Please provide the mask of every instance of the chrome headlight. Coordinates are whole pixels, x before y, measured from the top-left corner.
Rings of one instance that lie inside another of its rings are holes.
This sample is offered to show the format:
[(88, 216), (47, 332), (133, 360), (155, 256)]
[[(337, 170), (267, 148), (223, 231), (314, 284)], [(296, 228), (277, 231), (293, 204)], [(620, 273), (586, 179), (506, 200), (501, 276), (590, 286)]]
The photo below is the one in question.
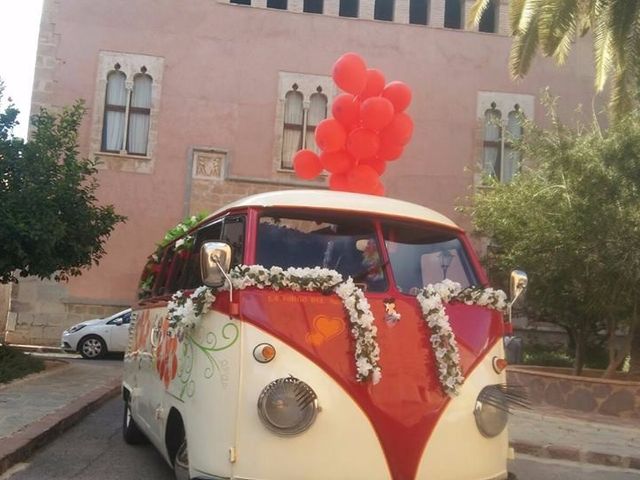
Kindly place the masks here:
[(504, 429), (507, 423), (509, 408), (504, 392), (492, 385), (484, 388), (480, 393), (477, 398), (474, 410), (474, 414), (477, 426), (482, 435), (490, 438), (499, 435)]
[(80, 330), (85, 327), (86, 327), (86, 325), (81, 323), (73, 326), (68, 330), (68, 333), (74, 333)]
[(274, 380), (263, 389), (258, 399), (258, 414), (263, 424), (270, 430), (281, 435), (293, 435), (301, 433), (308, 429), (314, 421), (318, 412), (317, 396), (310, 386), (295, 377), (290, 377)]

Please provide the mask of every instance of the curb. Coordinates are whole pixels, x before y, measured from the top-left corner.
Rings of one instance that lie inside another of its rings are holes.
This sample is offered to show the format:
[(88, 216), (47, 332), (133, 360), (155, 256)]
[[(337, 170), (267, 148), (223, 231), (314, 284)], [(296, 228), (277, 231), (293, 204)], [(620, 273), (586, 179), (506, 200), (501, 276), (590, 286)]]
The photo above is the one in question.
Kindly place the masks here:
[(616, 454), (587, 451), (574, 447), (551, 445), (538, 445), (521, 441), (511, 441), (510, 446), (518, 453), (544, 458), (569, 461), (612, 467), (640, 470), (640, 457), (630, 456), (621, 456)]
[(118, 395), (121, 390), (121, 380), (96, 389), (78, 398), (72, 402), (32, 423), (21, 430), (3, 438), (0, 444), (0, 476), (12, 466), (28, 458), (33, 452), (51, 441), (73, 426), (108, 400)]

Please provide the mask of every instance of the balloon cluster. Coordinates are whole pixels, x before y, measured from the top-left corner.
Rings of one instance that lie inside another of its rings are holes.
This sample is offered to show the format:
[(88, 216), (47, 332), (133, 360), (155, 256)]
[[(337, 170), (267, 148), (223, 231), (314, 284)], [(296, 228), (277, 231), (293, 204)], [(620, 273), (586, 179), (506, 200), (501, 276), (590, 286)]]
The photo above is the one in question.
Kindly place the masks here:
[(404, 83), (396, 80), (385, 85), (385, 78), (381, 71), (367, 67), (363, 59), (355, 53), (346, 53), (337, 60), (333, 67), (332, 76), (337, 86), (345, 92), (335, 98), (332, 105), (332, 116), (320, 122), (315, 129), (316, 144), (321, 150), (320, 156), (308, 149), (299, 150), (294, 156), (294, 170), (301, 179), (312, 179), (325, 170), (330, 171), (329, 189), (379, 195), (384, 195), (384, 187), (379, 179), (386, 169), (386, 162), (397, 160), (413, 134), (413, 121), (405, 112), (411, 101), (411, 89)]

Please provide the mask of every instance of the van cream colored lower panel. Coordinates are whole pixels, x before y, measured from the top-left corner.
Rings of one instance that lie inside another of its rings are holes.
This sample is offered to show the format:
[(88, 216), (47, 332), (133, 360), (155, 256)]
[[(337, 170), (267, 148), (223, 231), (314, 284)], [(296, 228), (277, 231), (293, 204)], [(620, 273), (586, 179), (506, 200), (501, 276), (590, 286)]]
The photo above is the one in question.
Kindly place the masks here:
[[(233, 467), (233, 479), (285, 480), (385, 480), (390, 478), (383, 451), (369, 420), (347, 393), (328, 375), (310, 360), (293, 349), (250, 324), (244, 324), (242, 336), (242, 374), (237, 433), (237, 460)], [(279, 436), (266, 429), (259, 419), (257, 411), (257, 400), (263, 388), (272, 381), (291, 375), (305, 382), (316, 392), (321, 410), (312, 426), (301, 434), (290, 437)], [(254, 360), (252, 352), (254, 346), (267, 341), (276, 348), (276, 358), (271, 362), (263, 365)]]

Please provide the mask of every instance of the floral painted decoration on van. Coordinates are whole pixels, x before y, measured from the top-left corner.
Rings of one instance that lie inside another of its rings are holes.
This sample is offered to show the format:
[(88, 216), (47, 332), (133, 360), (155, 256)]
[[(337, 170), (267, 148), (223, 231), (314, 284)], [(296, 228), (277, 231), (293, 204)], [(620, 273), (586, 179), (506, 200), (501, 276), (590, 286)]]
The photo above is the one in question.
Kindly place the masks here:
[[(234, 289), (240, 290), (252, 287), (261, 289), (270, 288), (277, 290), (307, 291), (328, 293), (333, 291), (341, 299), (348, 314), (351, 325), (351, 333), (355, 342), (354, 351), (357, 381), (363, 382), (369, 380), (376, 384), (381, 380), (381, 370), (379, 364), (380, 350), (376, 339), (377, 329), (373, 324), (374, 317), (363, 291), (357, 287), (351, 278), (344, 280), (341, 274), (334, 270), (319, 268), (292, 268), (285, 269), (275, 266), (268, 269), (259, 265), (248, 266), (240, 265), (231, 270), (230, 275)], [(168, 314), (171, 334), (183, 338), (185, 329), (193, 329), (201, 317), (215, 300), (215, 292), (226, 290), (228, 286), (216, 290), (203, 286), (195, 290), (191, 295), (186, 296), (182, 290), (175, 293), (168, 305)]]
[(507, 309), (506, 295), (503, 291), (491, 289), (468, 288), (462, 289), (461, 285), (448, 279), (434, 285), (430, 284), (418, 292), (417, 299), (420, 305), (423, 317), (432, 332), (430, 339), (438, 366), (439, 379), (443, 389), (450, 396), (457, 395), (464, 380), (460, 366), (459, 349), (443, 304), (456, 301), (471, 305), (476, 305), (502, 311)]

